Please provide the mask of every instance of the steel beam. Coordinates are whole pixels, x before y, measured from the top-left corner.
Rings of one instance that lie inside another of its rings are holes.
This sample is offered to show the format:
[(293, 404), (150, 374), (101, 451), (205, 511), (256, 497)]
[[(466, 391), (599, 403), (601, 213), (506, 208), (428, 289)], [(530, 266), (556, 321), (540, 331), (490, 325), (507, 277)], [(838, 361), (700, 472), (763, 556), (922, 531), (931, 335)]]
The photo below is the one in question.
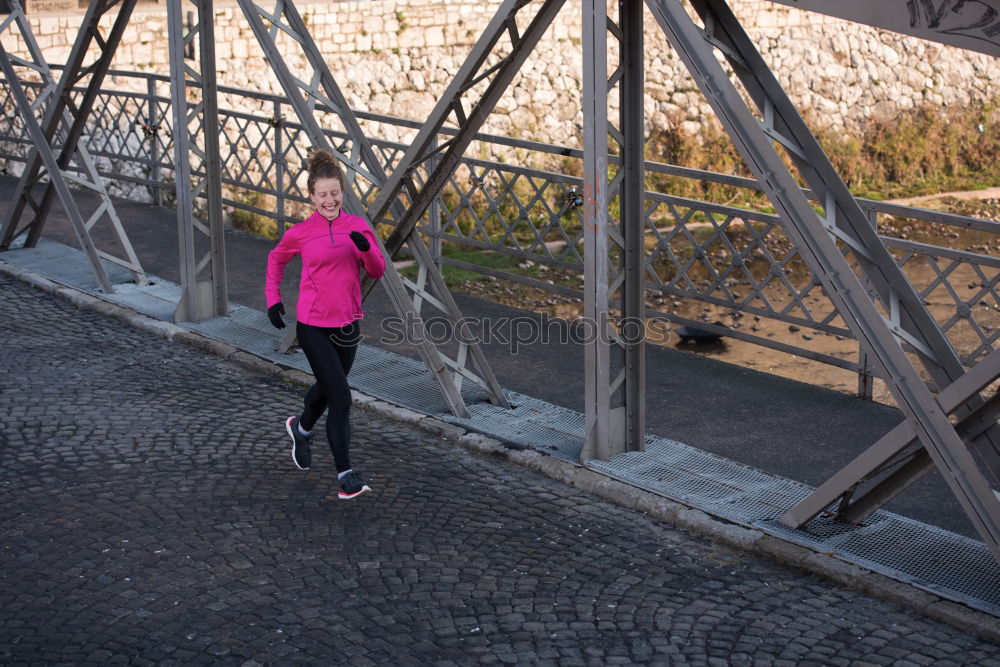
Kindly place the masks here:
[[(461, 157), (517, 73), (563, 5), (566, 0), (545, 0), (538, 8), (522, 35), (518, 29), (517, 17), (533, 0), (506, 0), (499, 8), (406, 152), (403, 158), (386, 182), (372, 209), (372, 222), (394, 224), (394, 230), (384, 243), (389, 253), (395, 255), (409, 237), (424, 213), (446, 184), (457, 167)], [(512, 43), (510, 52), (493, 65), (485, 64), (505, 32)], [(439, 131), (450, 119), (458, 126), (458, 131), (446, 140), (439, 142)], [(389, 217), (397, 199), (405, 194), (410, 203), (399, 216)], [(422, 167), (429, 171), (419, 190), (413, 181), (414, 172)], [(477, 95), (475, 87), (483, 81), (490, 81), (481, 95)]]
[[(66, 131), (61, 152), (57, 161), (61, 170), (67, 166), (85, 129), (87, 120), (112, 58), (137, 0), (91, 0), (61, 77), (53, 93), (51, 103), (47, 106), (41, 125), (46, 142), (51, 146), (63, 117), (63, 112), (68, 109), (73, 117), (73, 123)], [(26, 163), (5, 221), (0, 249), (6, 249), (14, 239), (27, 231), (25, 246), (32, 247), (37, 243), (54, 195), (54, 185), (50, 183), (46, 188), (41, 200), (37, 203), (32, 199), (31, 187), (39, 181), (39, 173), (43, 165), (38, 152), (33, 152)], [(99, 23), (103, 16), (120, 4), (119, 11), (107, 36), (102, 38)], [(90, 79), (79, 103), (72, 100), (72, 89), (90, 74)], [(35, 210), (35, 218), (21, 230), (16, 228), (26, 206)], [(83, 63), (94, 47), (99, 52), (96, 60), (88, 65)]]
[(73, 200), (72, 195), (46, 139), (44, 132), (31, 112), (30, 102), (6, 51), (0, 42), (0, 65), (19, 109), (28, 110), (23, 119), (29, 138), (35, 144), (39, 161), (49, 172), (51, 186), (66, 209), (73, 229), (81, 246), (90, 262), (101, 290), (107, 293), (113, 293), (113, 287), (101, 262), (98, 252), (91, 239), (83, 219)]
[[(696, 2), (695, 6), (704, 21), (714, 43), (720, 46), (764, 117), (762, 125), (771, 137), (792, 148), (789, 153), (803, 177), (827, 208), (826, 223), (836, 236), (854, 250), (854, 257), (862, 268), (866, 282), (877, 293), (893, 333), (911, 346), (938, 387), (947, 386), (960, 377), (964, 370), (958, 355), (892, 257), (880, 242), (876, 232), (785, 95), (729, 8), (722, 2)], [(970, 438), (972, 445), (983, 458), (994, 479), (1000, 479), (1000, 430), (994, 425)], [(928, 471), (927, 466), (910, 466), (883, 481), (893, 488), (904, 488)], [(892, 459), (916, 443), (912, 441), (903, 444), (885, 460), (871, 459), (872, 469), (852, 468), (860, 480), (875, 476)], [(973, 394), (955, 413), (957, 420), (980, 407), (983, 398)], [(845, 494), (853, 492), (853, 484), (842, 489)]]
[(620, 298), (622, 313), (619, 341), (623, 351), (624, 375), (623, 400), (624, 418), (623, 451), (645, 451), (645, 348), (646, 344), (645, 289), (645, 152), (644, 97), (645, 76), (644, 69), (644, 0), (619, 0), (621, 82), (619, 100), (622, 141), (621, 160), (623, 179), (620, 193), (621, 203), (620, 233), (623, 245), (622, 269), (624, 273)]
[[(224, 223), (222, 207), (221, 174), (214, 39), (214, 19), (213, 0), (187, 0), (197, 11), (197, 20), (189, 29), (185, 26), (181, 0), (168, 0), (167, 4), (174, 153), (174, 160), (181, 294), (174, 316), (175, 321), (196, 321), (228, 314), (228, 302), (225, 263)], [(207, 209), (207, 227), (194, 217), (194, 202), (199, 193), (204, 193)], [(196, 232), (208, 238), (208, 248), (200, 258)], [(188, 61), (187, 55), (197, 40), (196, 57)], [(195, 92), (200, 102), (190, 103), (190, 92)], [(198, 160), (198, 169), (192, 167), (192, 157)], [(199, 280), (199, 275), (208, 272), (207, 278)]]
[[(607, 0), (584, 0), (583, 11), (584, 228), (584, 320), (589, 340), (585, 347), (585, 443), (580, 458), (606, 460), (625, 451), (643, 451), (645, 439), (644, 410), (644, 353), (645, 335), (644, 302), (644, 214), (643, 52), (642, 1), (622, 0), (618, 3), (618, 24), (609, 17)], [(609, 95), (617, 89), (619, 109), (618, 128), (608, 119)], [(619, 167), (613, 178), (609, 173), (609, 144), (615, 147)], [(620, 220), (614, 221), (608, 210), (616, 197), (620, 204)], [(621, 304), (620, 320), (614, 323), (610, 305), (614, 300)], [(617, 55), (614, 71), (608, 77), (609, 53)]]
[[(308, 29), (292, 2), (279, 0), (273, 12), (267, 12), (249, 0), (238, 1), (288, 98), (314, 146), (326, 148), (344, 163), (350, 176), (359, 175), (385, 191), (388, 180), (384, 168), (311, 37)], [(470, 380), (485, 390), (491, 402), (506, 408), (510, 406), (484, 355), (457, 306), (422, 238), (416, 234), (409, 234), (399, 240), (407, 244), (420, 267), (417, 282), (405, 282), (392, 265), (391, 258), (400, 249), (381, 244), (387, 259), (387, 271), (382, 281), (399, 316), (413, 326), (414, 341), (424, 361), (438, 384), (451, 411), (460, 416), (469, 416), (460, 390), (463, 380)], [(456, 334), (458, 351), (454, 358), (449, 357), (427, 336), (420, 310), (424, 302), (436, 307), (451, 324)], [(278, 31), (292, 36), (301, 49), (311, 70), (309, 81), (294, 77), (274, 42)], [(317, 104), (321, 104), (338, 115), (349, 138), (349, 146), (343, 151), (334, 150), (314, 115)], [(386, 199), (385, 212), (392, 211), (397, 220), (407, 214), (403, 204), (396, 196)], [(347, 207), (359, 213), (366, 211), (353, 187), (346, 194)], [(374, 226), (381, 219), (371, 212), (374, 207), (367, 212)], [(263, 24), (270, 23), (270, 30)]]
[[(24, 237), (24, 245), (30, 247), (36, 244), (55, 196), (59, 196), (81, 245), (87, 255), (101, 289), (108, 292), (114, 291), (99, 259), (120, 265), (130, 270), (136, 283), (141, 285), (148, 281), (123, 227), (94, 160), (82, 139), (84, 128), (114, 49), (96, 33), (98, 20), (111, 7), (92, 2), (84, 19), (84, 27), (78, 36), (62, 79), (57, 83), (35, 38), (19, 1), (11, 0), (11, 15), (6, 19), (0, 32), (17, 27), (28, 49), (30, 61), (7, 55), (10, 60), (35, 71), (41, 78), (43, 87), (34, 103), (19, 109), (23, 117), (34, 121), (37, 107), (44, 108), (40, 130), (19, 181), (4, 220), (0, 248), (8, 250), (17, 238)], [(89, 231), (102, 220), (106, 220), (124, 252), (125, 258), (96, 248)], [(93, 191), (100, 199), (97, 211), (84, 221), (66, 180)], [(72, 87), (88, 72), (94, 72), (79, 105), (72, 103)], [(107, 40), (119, 39), (132, 7), (123, 7)], [(85, 67), (82, 63), (90, 41), (95, 39), (103, 51), (95, 64)], [(41, 198), (36, 200), (33, 188), (47, 172), (50, 177)], [(30, 208), (35, 214), (23, 227), (18, 226), (26, 208)], [(62, 146), (58, 159), (54, 155), (54, 146)]]
[[(993, 555), (1000, 561), (1000, 501), (942, 408), (902, 349), (901, 340), (918, 349), (939, 386), (946, 384), (938, 378), (958, 379), (962, 373), (961, 366), (937, 325), (925, 326), (925, 308), (908, 308), (914, 291), (862, 215), (861, 226), (855, 226), (853, 210), (859, 208), (846, 189), (724, 2), (693, 2), (705, 25), (699, 28), (677, 0), (647, 0), (647, 5), (698, 84), (786, 226), (787, 233), (853, 333), (868, 350), (908, 421)], [(816, 214), (774, 147), (775, 142), (787, 148), (800, 167), (800, 172), (826, 207), (823, 218)], [(888, 294), (880, 293), (885, 315), (872, 300), (837, 243), (848, 245), (862, 272)], [(716, 47), (726, 56), (763, 117), (754, 116), (714, 55)], [(808, 161), (811, 169), (799, 164)]]
[(584, 0), (582, 12), (583, 92), (583, 159), (584, 295), (583, 325), (587, 327), (587, 342), (584, 349), (585, 373), (585, 440), (580, 459), (595, 458), (607, 461), (616, 447), (614, 434), (616, 430), (611, 424), (611, 347), (607, 338), (610, 328), (608, 308), (608, 212), (609, 204), (608, 179), (608, 79), (607, 0)]
[(895, 334), (911, 344), (921, 356), (934, 381), (943, 386), (957, 379), (964, 371), (957, 354), (878, 236), (876, 231), (831, 164), (820, 146), (726, 4), (722, 2), (694, 0), (693, 5), (705, 24), (706, 39), (724, 54), (759, 111), (759, 131), (786, 148), (791, 159), (825, 210), (823, 223), (840, 243), (847, 245), (862, 268), (866, 279), (871, 281), (888, 315), (887, 321)]
[[(781, 523), (797, 529), (839, 499), (841, 503), (836, 511), (838, 517), (856, 524), (893, 498), (934, 467), (934, 461), (926, 450), (917, 443), (915, 429), (909, 421), (904, 421), (815, 490), (806, 498), (784, 513), (779, 519)], [(1000, 349), (993, 351), (954, 383), (940, 392), (937, 399), (946, 413), (952, 414), (972, 396), (976, 395), (1000, 377)], [(965, 440), (973, 439), (997, 423), (997, 394), (957, 423), (956, 428)], [(861, 493), (856, 492), (868, 476), (880, 473), (890, 467), (895, 469), (871, 488)]]
[(934, 1), (929, 0), (838, 0), (771, 0), (778, 3), (804, 10), (816, 12), (924, 39), (1000, 57), (1000, 0), (977, 0), (970, 2), (959, 0)]
[[(719, 0), (699, 0), (693, 3), (705, 25), (708, 37), (726, 56), (763, 118), (760, 124), (768, 136), (786, 147), (793, 162), (826, 210), (824, 222), (834, 235), (851, 250), (863, 273), (866, 286), (875, 290), (892, 333), (913, 349), (938, 388), (945, 387), (956, 381), (966, 371), (950, 342), (879, 238), (871, 222), (848, 190), (727, 5)], [(1000, 428), (994, 425), (978, 432), (969, 440), (995, 479), (1000, 479)], [(914, 466), (886, 480), (885, 484), (908, 486), (927, 471), (926, 467)], [(960, 420), (981, 406), (983, 397), (971, 394), (966, 404), (956, 409), (955, 416)], [(876, 475), (888, 461), (875, 461), (872, 470), (854, 469), (861, 479)], [(912, 442), (901, 445), (903, 450), (916, 443)]]

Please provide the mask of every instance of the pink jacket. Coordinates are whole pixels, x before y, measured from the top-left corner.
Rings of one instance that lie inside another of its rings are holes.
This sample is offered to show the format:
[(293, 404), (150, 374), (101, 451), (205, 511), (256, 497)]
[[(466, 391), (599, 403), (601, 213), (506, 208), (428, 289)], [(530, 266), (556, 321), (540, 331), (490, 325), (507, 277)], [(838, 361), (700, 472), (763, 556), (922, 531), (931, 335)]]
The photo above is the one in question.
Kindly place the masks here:
[[(265, 291), (267, 308), (282, 300), (280, 290), (286, 264), (296, 255), (301, 255), (302, 266), (299, 296), (296, 311), (297, 321), (319, 327), (341, 327), (363, 317), (360, 289), (360, 267), (364, 267), (369, 276), (378, 280), (385, 272), (385, 262), (372, 230), (364, 219), (342, 211), (336, 219), (329, 221), (318, 212), (287, 229), (277, 245), (268, 255)], [(361, 231), (369, 241), (371, 249), (362, 253), (348, 236), (353, 231)]]

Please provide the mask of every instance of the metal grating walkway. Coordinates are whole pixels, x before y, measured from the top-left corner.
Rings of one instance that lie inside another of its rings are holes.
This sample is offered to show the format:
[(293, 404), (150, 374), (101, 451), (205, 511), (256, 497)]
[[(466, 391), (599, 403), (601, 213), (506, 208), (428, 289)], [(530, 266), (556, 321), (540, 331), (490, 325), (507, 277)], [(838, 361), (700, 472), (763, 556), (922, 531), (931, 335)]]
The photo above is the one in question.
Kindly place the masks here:
[[(782, 511), (808, 495), (812, 488), (665, 438), (649, 436), (646, 451), (627, 453), (606, 462), (587, 460), (589, 469), (678, 501), (721, 518), (826, 553), (1000, 617), (1000, 566), (981, 542), (880, 509), (858, 527), (818, 517), (798, 531), (776, 523)], [(471, 416), (465, 420), (452, 416), (422, 363), (362, 343), (351, 377), (352, 385), (367, 394), (472, 430), (575, 462), (580, 460), (584, 415), (519, 393), (505, 392), (514, 409), (506, 411), (489, 403), (483, 390), (467, 382), (462, 390)], [(36, 248), (14, 250), (3, 254), (0, 258), (53, 280), (161, 320), (170, 321), (180, 293), (179, 286), (150, 277), (152, 284), (141, 288), (131, 283), (131, 274), (121, 267), (105, 263), (117, 294), (102, 295), (81, 251), (43, 239)], [(264, 313), (233, 304), (230, 316), (181, 326), (289, 367), (310, 371), (301, 351), (287, 356), (276, 352), (277, 338)]]

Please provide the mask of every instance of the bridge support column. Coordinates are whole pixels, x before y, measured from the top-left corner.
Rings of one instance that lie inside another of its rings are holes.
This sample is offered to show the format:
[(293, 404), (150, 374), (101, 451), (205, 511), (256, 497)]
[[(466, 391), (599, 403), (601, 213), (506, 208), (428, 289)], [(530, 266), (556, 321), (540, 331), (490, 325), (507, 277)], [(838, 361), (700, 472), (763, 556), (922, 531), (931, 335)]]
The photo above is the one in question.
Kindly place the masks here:
[[(213, 0), (187, 0), (197, 11), (197, 20), (189, 27), (185, 26), (181, 0), (167, 0), (169, 42), (176, 201), (181, 284), (181, 296), (174, 317), (175, 321), (199, 321), (210, 317), (228, 315), (228, 306), (221, 182), (222, 163), (220, 159), (214, 38)], [(194, 204), (198, 194), (204, 194), (207, 226), (194, 217)], [(197, 241), (207, 236), (207, 248)], [(191, 104), (189, 97), (200, 98)]]
[[(609, 17), (606, 0), (585, 0), (583, 14), (584, 216), (585, 257), (584, 320), (588, 341), (585, 347), (585, 444), (580, 458), (606, 460), (619, 453), (644, 450), (645, 437), (644, 410), (644, 347), (645, 343), (644, 292), (644, 214), (643, 43), (642, 1), (621, 0), (618, 5), (618, 24)], [(608, 118), (612, 92), (617, 94), (620, 111), (617, 128)], [(617, 158), (613, 174), (609, 165), (609, 145)], [(617, 221), (609, 215), (614, 202), (620, 212)], [(609, 78), (609, 52), (617, 60)]]

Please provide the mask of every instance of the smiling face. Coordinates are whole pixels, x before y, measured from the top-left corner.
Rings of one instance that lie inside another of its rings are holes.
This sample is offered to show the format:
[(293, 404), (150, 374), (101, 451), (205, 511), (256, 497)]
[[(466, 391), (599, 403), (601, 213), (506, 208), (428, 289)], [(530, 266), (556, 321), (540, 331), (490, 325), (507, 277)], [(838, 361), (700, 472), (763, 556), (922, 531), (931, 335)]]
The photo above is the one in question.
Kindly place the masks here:
[(315, 182), (309, 196), (317, 211), (328, 220), (333, 220), (340, 214), (343, 197), (342, 186), (339, 178), (319, 178)]

